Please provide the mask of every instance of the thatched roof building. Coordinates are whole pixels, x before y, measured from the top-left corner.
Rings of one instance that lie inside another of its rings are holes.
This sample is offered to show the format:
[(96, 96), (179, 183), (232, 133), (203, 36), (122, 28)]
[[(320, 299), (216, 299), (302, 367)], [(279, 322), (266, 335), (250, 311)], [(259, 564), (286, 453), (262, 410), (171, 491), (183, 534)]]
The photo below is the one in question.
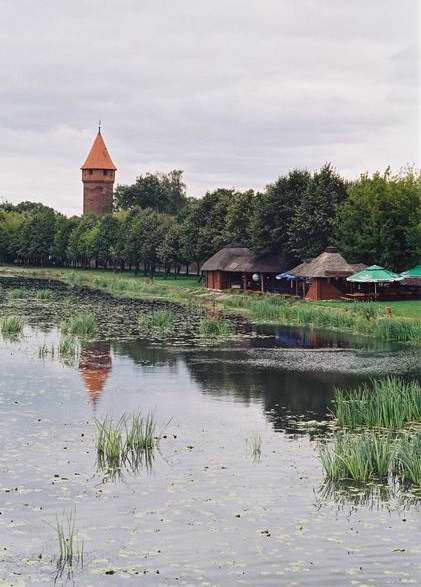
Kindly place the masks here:
[(346, 277), (356, 272), (360, 267), (364, 268), (366, 266), (362, 264), (350, 264), (338, 253), (336, 247), (328, 246), (326, 250), (317, 257), (306, 261), (289, 271), (291, 274), (302, 277), (313, 278), (342, 277)]
[(333, 299), (343, 297), (346, 285), (343, 280), (357, 271), (366, 267), (364, 264), (352, 264), (348, 263), (335, 247), (329, 246), (326, 250), (317, 257), (304, 262), (289, 271), (292, 275), (311, 279), (312, 283), (306, 295), (306, 299)]
[(252, 274), (258, 274), (261, 278), (260, 289), (266, 289), (263, 281), (271, 275), (273, 276), (286, 270), (286, 262), (278, 255), (271, 254), (265, 255), (254, 255), (252, 251), (241, 243), (232, 243), (227, 245), (207, 260), (201, 267), (206, 276), (206, 284), (208, 288), (215, 289), (228, 289), (232, 287), (241, 287), (247, 290), (247, 282)]

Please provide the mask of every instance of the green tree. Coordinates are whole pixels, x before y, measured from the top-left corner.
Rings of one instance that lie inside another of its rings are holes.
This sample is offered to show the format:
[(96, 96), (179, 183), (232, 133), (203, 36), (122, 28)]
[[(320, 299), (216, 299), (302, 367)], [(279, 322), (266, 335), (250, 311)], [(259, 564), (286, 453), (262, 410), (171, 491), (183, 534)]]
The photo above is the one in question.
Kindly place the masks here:
[(420, 261), (421, 257), (421, 174), (413, 169), (408, 169), (394, 176), (389, 169), (383, 174), (377, 172), (370, 176), (366, 173), (349, 187), (347, 200), (339, 206), (334, 223), (336, 244), (345, 257), (352, 262), (360, 261), (369, 264), (379, 264), (396, 271), (400, 271)]
[(32, 211), (26, 214), (25, 219), (20, 229), (18, 255), (27, 262), (44, 265), (50, 261), (54, 236), (54, 232), (56, 219), (56, 215), (53, 209), (43, 206)]
[(148, 173), (139, 176), (134, 184), (130, 185), (118, 185), (114, 193), (114, 206), (116, 210), (129, 210), (137, 207), (144, 209), (148, 208), (161, 213), (175, 214), (186, 205), (187, 201), (186, 194), (186, 187), (182, 179), (183, 172), (180, 170), (173, 170), (166, 174), (162, 173)]
[(330, 164), (326, 164), (319, 172), (314, 173), (303, 194), (300, 202), (294, 212), (290, 222), (286, 228), (288, 236), (288, 249), (299, 259), (314, 257), (321, 253), (327, 246), (333, 242), (334, 220), (337, 208), (346, 199), (346, 185), (344, 181), (336, 172)]

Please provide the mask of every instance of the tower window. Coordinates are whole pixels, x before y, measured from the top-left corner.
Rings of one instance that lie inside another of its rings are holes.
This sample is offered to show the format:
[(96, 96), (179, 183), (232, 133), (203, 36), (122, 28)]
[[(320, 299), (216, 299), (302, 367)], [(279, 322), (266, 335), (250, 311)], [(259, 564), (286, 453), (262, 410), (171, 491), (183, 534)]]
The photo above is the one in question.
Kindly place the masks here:
[(89, 169), (89, 175), (92, 175), (93, 174), (93, 170), (91, 169)]
[(107, 175), (107, 170), (103, 170), (103, 174), (104, 176)]

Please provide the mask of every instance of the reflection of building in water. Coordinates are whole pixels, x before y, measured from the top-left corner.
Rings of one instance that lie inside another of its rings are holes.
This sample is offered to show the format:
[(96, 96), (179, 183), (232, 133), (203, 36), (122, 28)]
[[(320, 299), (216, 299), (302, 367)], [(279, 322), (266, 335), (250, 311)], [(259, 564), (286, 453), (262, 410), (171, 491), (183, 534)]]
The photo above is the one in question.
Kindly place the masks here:
[(94, 406), (95, 407), (110, 373), (112, 368), (112, 362), (110, 348), (110, 343), (106, 342), (95, 342), (82, 347), (80, 357), (79, 368), (87, 391)]

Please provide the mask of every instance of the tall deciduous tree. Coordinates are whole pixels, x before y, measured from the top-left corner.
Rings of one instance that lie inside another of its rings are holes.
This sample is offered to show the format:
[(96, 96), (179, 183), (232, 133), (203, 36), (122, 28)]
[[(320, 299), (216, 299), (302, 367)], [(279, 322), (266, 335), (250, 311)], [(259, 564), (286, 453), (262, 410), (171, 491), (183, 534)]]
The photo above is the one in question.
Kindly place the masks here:
[(388, 170), (383, 174), (375, 173), (371, 176), (364, 174), (350, 186), (348, 199), (339, 206), (334, 223), (336, 244), (343, 254), (351, 261), (360, 261), (369, 264), (381, 264), (397, 272), (421, 261), (421, 175), (413, 169), (409, 169), (395, 176)]
[(336, 172), (330, 164), (326, 164), (321, 170), (315, 173), (307, 186), (287, 228), (289, 249), (299, 259), (318, 256), (333, 240), (333, 223), (338, 205), (345, 201), (346, 195), (346, 185), (344, 181)]
[(139, 176), (134, 184), (130, 185), (118, 185), (114, 194), (114, 206), (116, 210), (128, 210), (137, 207), (144, 209), (148, 208), (161, 213), (175, 214), (186, 205), (187, 200), (186, 195), (186, 187), (182, 179), (183, 172), (180, 170), (173, 170), (166, 174), (162, 173), (148, 173)]

